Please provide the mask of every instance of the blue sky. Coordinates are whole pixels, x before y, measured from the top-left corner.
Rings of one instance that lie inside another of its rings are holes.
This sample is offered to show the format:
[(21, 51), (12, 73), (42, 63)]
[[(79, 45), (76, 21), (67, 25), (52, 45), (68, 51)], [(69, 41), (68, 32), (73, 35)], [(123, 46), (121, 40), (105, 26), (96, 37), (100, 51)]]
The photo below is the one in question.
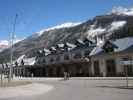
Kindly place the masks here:
[(14, 21), (14, 18), (17, 12), (18, 16), (19, 15), (17, 19), (16, 29), (15, 33), (16, 33), (17, 38), (21, 38), (29, 36), (34, 33), (46, 28), (56, 25), (61, 24), (67, 22), (81, 22), (89, 19), (97, 15), (101, 15), (106, 13), (110, 11), (114, 7), (120, 6), (125, 7), (131, 7), (133, 4), (133, 0), (0, 0), (0, 40), (4, 40), (4, 39), (8, 40), (9, 38), (9, 33), (12, 32), (12, 25)]

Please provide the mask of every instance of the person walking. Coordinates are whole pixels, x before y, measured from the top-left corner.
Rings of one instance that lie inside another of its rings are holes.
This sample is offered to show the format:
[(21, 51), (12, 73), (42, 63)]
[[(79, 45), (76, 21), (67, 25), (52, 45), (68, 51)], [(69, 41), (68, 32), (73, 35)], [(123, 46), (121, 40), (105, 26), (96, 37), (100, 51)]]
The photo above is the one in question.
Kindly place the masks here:
[(64, 80), (67, 80), (67, 72), (64, 72)]

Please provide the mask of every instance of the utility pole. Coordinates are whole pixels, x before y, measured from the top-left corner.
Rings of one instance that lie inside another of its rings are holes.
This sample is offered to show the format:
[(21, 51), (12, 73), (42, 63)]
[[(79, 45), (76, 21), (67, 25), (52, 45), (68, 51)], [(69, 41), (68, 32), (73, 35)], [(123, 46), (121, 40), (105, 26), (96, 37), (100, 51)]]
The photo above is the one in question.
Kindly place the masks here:
[(129, 84), (128, 79), (128, 66), (126, 66), (126, 86), (128, 89), (128, 82)]
[(10, 43), (11, 47), (10, 56), (10, 66), (9, 71), (8, 82), (10, 82), (13, 77), (13, 57), (14, 47), (13, 49), (14, 45), (13, 47), (14, 43), (14, 36), (16, 28), (16, 22), (18, 15), (16, 14), (13, 25), (13, 30), (10, 34)]

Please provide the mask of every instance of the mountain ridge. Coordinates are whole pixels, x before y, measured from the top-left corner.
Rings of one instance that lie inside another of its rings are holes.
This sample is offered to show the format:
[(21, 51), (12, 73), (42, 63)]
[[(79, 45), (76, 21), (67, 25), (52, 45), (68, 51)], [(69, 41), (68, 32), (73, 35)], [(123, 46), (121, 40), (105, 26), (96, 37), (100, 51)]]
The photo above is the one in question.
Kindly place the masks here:
[[(73, 27), (69, 27), (57, 28), (47, 31), (43, 30), (40, 36), (37, 37), (37, 34), (35, 34), (19, 42), (14, 45), (14, 59), (16, 59), (22, 55), (26, 55), (28, 57), (32, 57), (36, 56), (36, 52), (40, 49), (46, 48), (50, 48), (50, 47), (60, 43), (64, 43), (67, 42), (71, 43), (75, 43), (76, 40), (79, 39), (83, 40), (85, 38), (94, 39), (97, 37), (103, 38), (102, 37), (110, 39), (116, 39), (131, 36), (133, 36), (133, 16), (126, 15), (120, 14), (110, 13), (112, 14), (109, 14), (97, 16), (92, 19), (74, 26)], [(10, 50), (11, 49), (7, 49), (0, 53), (0, 62), (7, 61), (9, 60)], [(111, 29), (111, 24), (113, 27), (113, 24), (115, 29), (112, 29), (112, 31), (106, 31), (110, 29)], [(120, 26), (116, 28), (117, 27), (115, 25)]]

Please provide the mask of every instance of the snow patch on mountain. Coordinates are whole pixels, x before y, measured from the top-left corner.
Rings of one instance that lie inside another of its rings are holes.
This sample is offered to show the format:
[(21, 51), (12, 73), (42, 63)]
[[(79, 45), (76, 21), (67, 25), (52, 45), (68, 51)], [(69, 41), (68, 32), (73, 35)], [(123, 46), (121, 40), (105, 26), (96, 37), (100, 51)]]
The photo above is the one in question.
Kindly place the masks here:
[[(0, 52), (1, 52), (6, 49), (10, 47), (10, 42), (7, 40), (0, 40)], [(15, 44), (23, 40), (24, 39), (15, 39), (14, 41), (14, 45)]]
[(0, 40), (0, 52), (1, 52), (7, 48), (9, 47), (9, 42), (6, 40)]
[(116, 21), (112, 22), (109, 26), (108, 24), (107, 26), (103, 28), (101, 27), (95, 28), (96, 26), (96, 24), (91, 25), (90, 28), (87, 33), (88, 34), (88, 38), (92, 38), (90, 37), (94, 38), (93, 37), (107, 33), (106, 35), (108, 35), (108, 36), (112, 34), (113, 31), (117, 30), (122, 27), (128, 22), (125, 21)]
[(38, 36), (40, 36), (46, 31), (48, 31), (56, 29), (67, 28), (76, 26), (80, 24), (81, 24), (81, 22), (71, 23), (73, 22), (69, 22), (59, 25), (46, 29), (39, 31), (41, 32), (37, 32), (38, 34)]
[(88, 30), (88, 34), (89, 32), (88, 36), (95, 37), (93, 36), (99, 35), (105, 32), (107, 30), (104, 28), (98, 27), (100, 28), (94, 28), (96, 29), (90, 28), (92, 29)]
[(7, 40), (0, 40), (0, 45), (8, 45), (9, 44)]
[(128, 8), (120, 7), (114, 7), (110, 13), (109, 14), (124, 15), (133, 16), (133, 8), (129, 8), (128, 10)]
[(110, 26), (111, 26), (109, 30), (109, 31), (113, 31), (118, 29), (124, 26), (127, 22), (125, 21), (114, 21), (116, 22), (112, 22)]

